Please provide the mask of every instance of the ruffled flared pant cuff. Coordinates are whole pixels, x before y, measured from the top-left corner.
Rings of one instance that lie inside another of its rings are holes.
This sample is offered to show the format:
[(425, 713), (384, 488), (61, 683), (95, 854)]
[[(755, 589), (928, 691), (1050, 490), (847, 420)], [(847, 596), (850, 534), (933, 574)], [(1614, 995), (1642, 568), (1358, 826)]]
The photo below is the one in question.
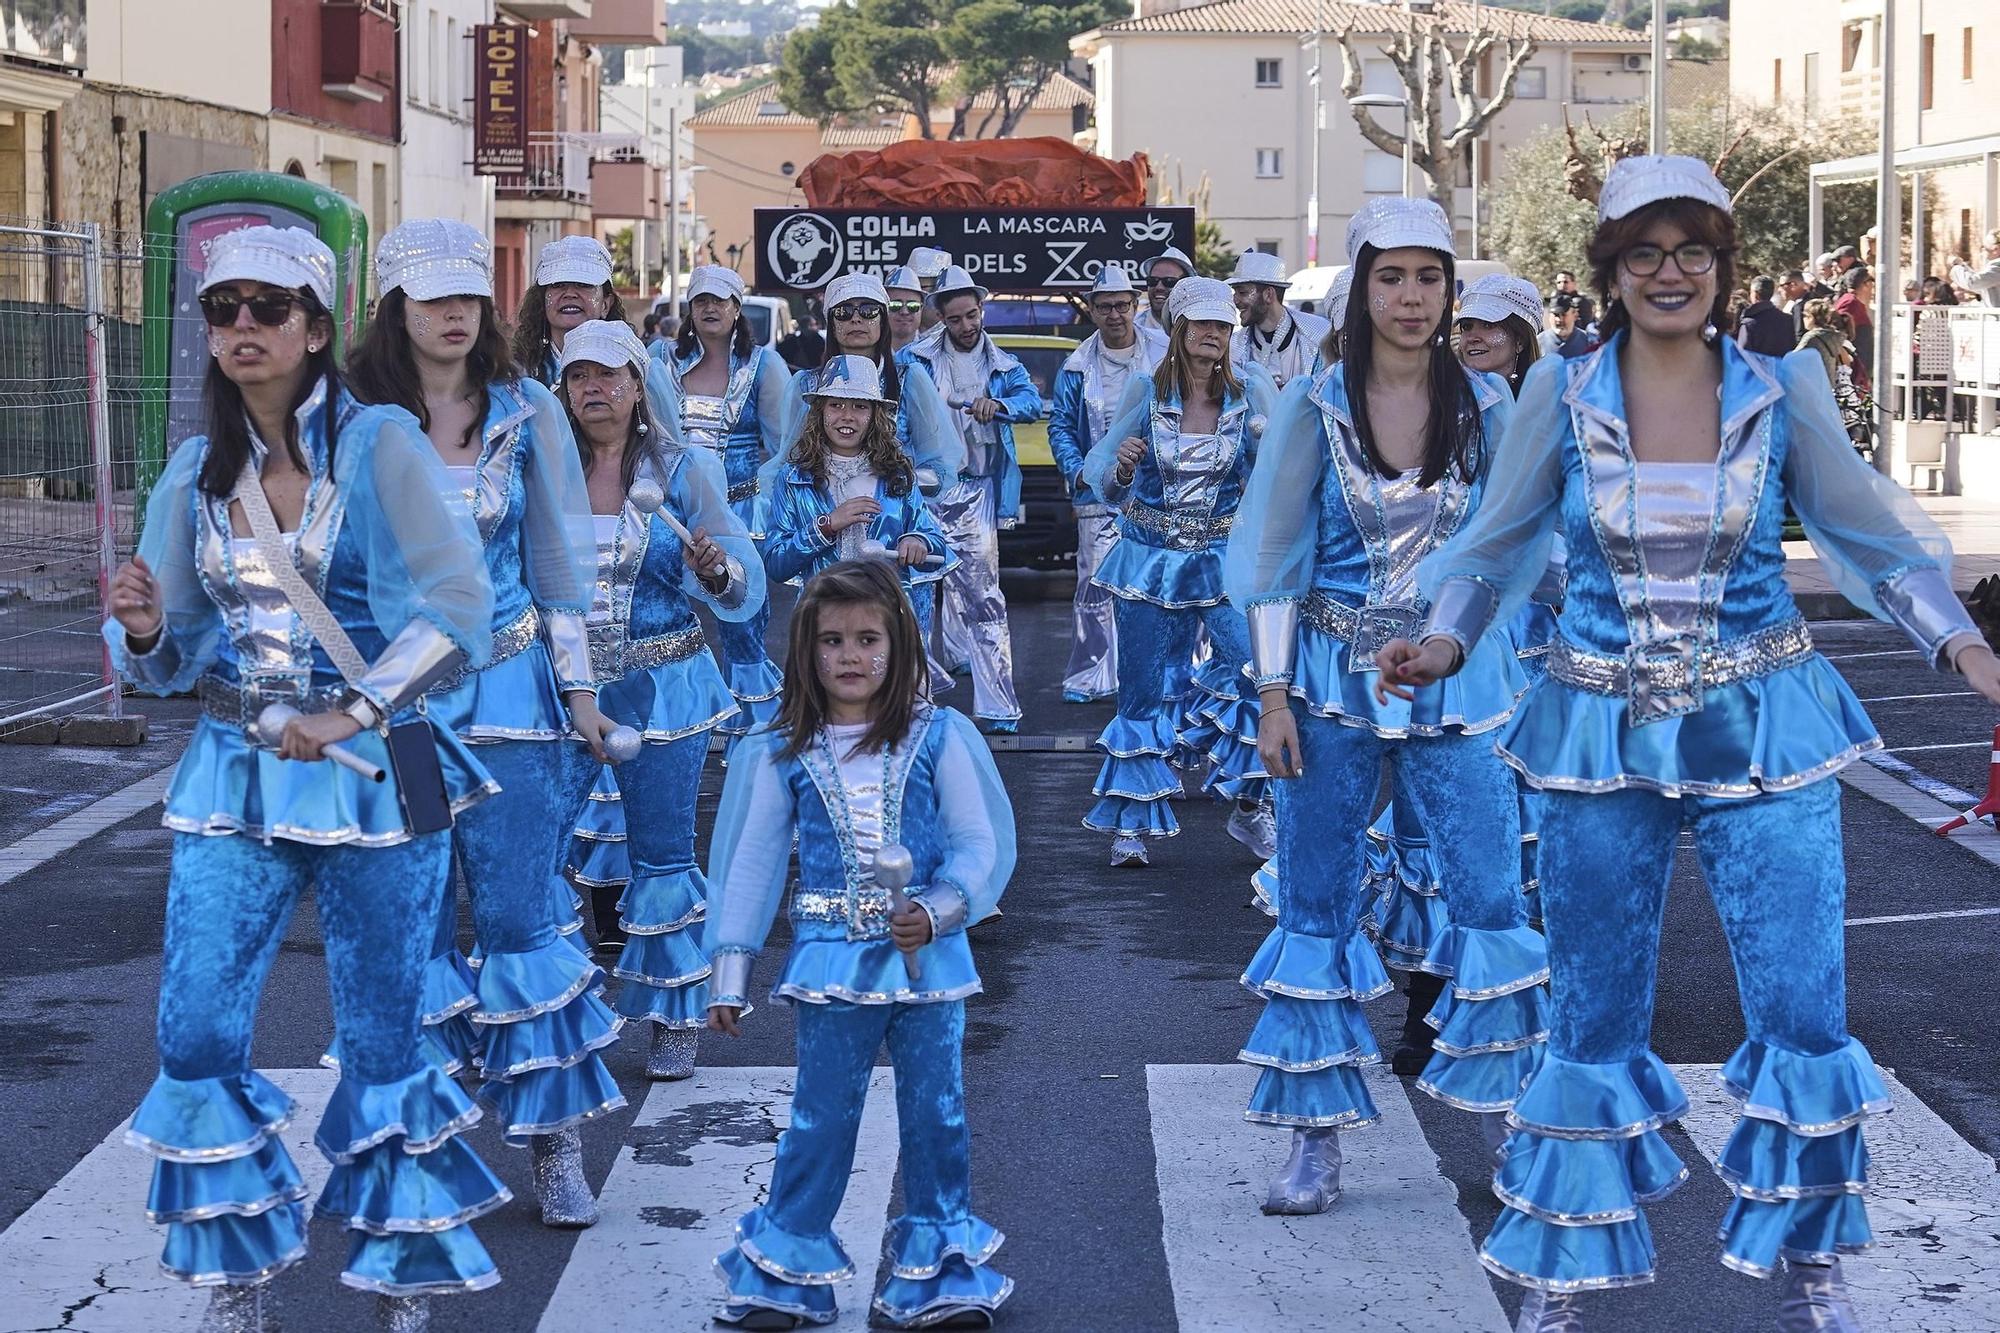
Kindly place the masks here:
[(1481, 1249), (1481, 1262), (1496, 1275), (1521, 1285), (1557, 1293), (1636, 1286), (1653, 1280), (1655, 1250), (1640, 1206), (1665, 1198), (1686, 1179), (1686, 1168), (1656, 1131), (1688, 1110), (1686, 1098), (1670, 1070), (1649, 1052), (1637, 1060), (1588, 1065), (1547, 1053), (1507, 1118), (1512, 1129), (1492, 1189), (1505, 1207)]
[(976, 1216), (942, 1223), (904, 1215), (891, 1224), (887, 1245), (891, 1274), (872, 1304), (878, 1319), (901, 1328), (923, 1328), (955, 1311), (972, 1308), (994, 1311), (1013, 1293), (1013, 1281), (986, 1266), (1004, 1241), (1004, 1235)]
[(1546, 982), (1549, 976), (1546, 941), (1526, 925), (1496, 931), (1446, 924), (1423, 963), (1423, 970), (1445, 977), (1444, 988), (1426, 1020), (1436, 1031), (1434, 1052), (1417, 1084), (1423, 1092), (1449, 1105), (1474, 1112), (1498, 1112), (1512, 1107), (1541, 1059), (1548, 1033)]
[(1265, 1000), (1264, 1011), (1237, 1059), (1262, 1068), (1245, 1115), (1251, 1122), (1301, 1128), (1353, 1128), (1373, 1122), (1380, 1116), (1360, 1072), (1360, 1066), (1378, 1062), (1381, 1056), (1359, 1004), (1388, 992), (1392, 984), (1367, 939), (1351, 932), (1344, 943), (1279, 927), (1271, 931), (1240, 980)]
[(719, 1321), (735, 1324), (755, 1308), (782, 1311), (814, 1323), (831, 1323), (838, 1315), (833, 1287), (854, 1275), (854, 1266), (837, 1238), (830, 1231), (814, 1237), (800, 1236), (779, 1229), (759, 1207), (744, 1215), (735, 1226), (736, 1243), (716, 1259), (716, 1268), (726, 1290)]
[(776, 718), (781, 705), (782, 675), (777, 666), (767, 658), (754, 662), (725, 662), (723, 673), (730, 692), (737, 702), (738, 712), (718, 725), (717, 731), (733, 742), (753, 730), (763, 728)]
[(620, 901), (621, 926), (629, 938), (612, 973), (623, 982), (615, 1001), (616, 1012), (625, 1021), (644, 1021), (679, 1030), (697, 1030), (705, 1024), (710, 963), (700, 941), (708, 887), (700, 871), (690, 867), (678, 871), (636, 876)]
[(1084, 827), (1116, 836), (1171, 837), (1180, 831), (1169, 800), (1182, 790), (1180, 780), (1167, 762), (1175, 746), (1173, 723), (1165, 716), (1137, 720), (1119, 714), (1106, 727), (1095, 743), (1106, 756), (1092, 791), (1097, 800), (1083, 820)]
[(626, 1102), (597, 1052), (616, 1041), (621, 1021), (601, 999), (602, 969), (560, 937), (545, 946), (525, 952), (488, 954), (478, 972), (478, 1007), (472, 1015), (480, 1030), (483, 1059), (481, 1098), (493, 1108), (509, 1141), (517, 1144), (531, 1136), (556, 1133), (624, 1106)]
[(1214, 659), (1195, 674), (1177, 741), (1178, 762), (1189, 768), (1207, 766), (1201, 790), (1219, 799), (1247, 801), (1262, 800), (1269, 782), (1256, 747), (1260, 707), (1239, 665)]
[(1364, 853), (1363, 903), (1374, 903), (1375, 934), (1385, 966), (1402, 971), (1417, 970), (1450, 921), (1428, 844), (1377, 836), (1373, 826)]

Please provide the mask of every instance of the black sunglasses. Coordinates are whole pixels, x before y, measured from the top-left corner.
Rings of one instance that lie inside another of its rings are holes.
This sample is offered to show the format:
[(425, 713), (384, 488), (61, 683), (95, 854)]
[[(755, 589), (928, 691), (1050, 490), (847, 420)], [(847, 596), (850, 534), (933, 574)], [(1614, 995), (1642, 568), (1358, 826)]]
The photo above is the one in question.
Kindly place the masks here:
[(891, 300), (887, 306), (888, 311), (895, 314), (912, 314), (920, 312), (923, 307), (923, 302), (919, 300), (909, 300), (901, 301)]
[(198, 299), (206, 322), (210, 327), (221, 328), (233, 326), (237, 321), (239, 311), (247, 305), (255, 322), (268, 328), (282, 325), (290, 316), (294, 308), (303, 306), (303, 299), (294, 293), (278, 290), (261, 292), (246, 299), (234, 292), (218, 290), (201, 293)]
[(833, 308), (829, 313), (835, 321), (848, 321), (860, 319), (874, 319), (882, 314), (883, 308), (881, 304), (873, 301), (854, 301), (841, 304)]
[(1183, 279), (1176, 277), (1156, 277), (1150, 276), (1145, 279), (1145, 285), (1148, 289), (1159, 288), (1170, 292)]

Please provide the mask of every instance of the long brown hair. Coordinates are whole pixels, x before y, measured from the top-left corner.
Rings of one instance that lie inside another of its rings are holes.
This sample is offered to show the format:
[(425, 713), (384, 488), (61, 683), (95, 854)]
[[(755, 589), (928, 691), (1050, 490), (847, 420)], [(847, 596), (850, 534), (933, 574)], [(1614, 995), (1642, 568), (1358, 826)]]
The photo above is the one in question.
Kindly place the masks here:
[[(1723, 332), (1731, 328), (1730, 302), (1736, 281), (1737, 230), (1732, 215), (1716, 206), (1692, 199), (1674, 198), (1648, 204), (1623, 217), (1600, 224), (1587, 249), (1593, 280), (1604, 306), (1598, 325), (1600, 342), (1608, 343), (1617, 333), (1630, 329), (1630, 315), (1616, 295), (1619, 258), (1640, 241), (1655, 222), (1667, 222), (1679, 227), (1689, 240), (1710, 245), (1717, 252), (1713, 273), (1717, 290), (1708, 321)], [(1714, 342), (1719, 352), (1720, 337)]]
[[(863, 449), (870, 471), (883, 482), (890, 495), (900, 497), (908, 495), (914, 483), (914, 467), (898, 443), (895, 432), (895, 405), (876, 401), (870, 404), (871, 416), (863, 437)], [(804, 471), (822, 488), (828, 485), (828, 455), (831, 450), (824, 423), (824, 398), (814, 395), (799, 438), (792, 447), (787, 461)]]
[[(1436, 485), (1449, 471), (1465, 482), (1473, 481), (1482, 463), (1484, 442), (1483, 422), (1476, 397), (1448, 337), (1453, 317), (1449, 293), (1455, 290), (1455, 257), (1448, 252), (1434, 251), (1442, 267), (1446, 297), (1440, 325), (1431, 332), (1428, 365), (1426, 441), (1418, 484), (1425, 488)], [(1349, 412), (1371, 472), (1387, 478), (1396, 474), (1377, 447), (1368, 409), (1367, 387), (1372, 377), (1376, 335), (1371, 304), (1366, 296), (1373, 269), (1383, 252), (1371, 244), (1362, 244), (1355, 261), (1353, 284), (1343, 332), (1343, 372)]]
[[(250, 428), (241, 390), (224, 372), (218, 359), (210, 355), (206, 365), (203, 389), (209, 448), (196, 484), (204, 494), (223, 497), (232, 493), (251, 450)], [(266, 441), (267, 448), (284, 447), (297, 470), (310, 474), (310, 466), (300, 446), (296, 414), (323, 378), (327, 386), (322, 411), (327, 468), (330, 475), (336, 447), (341, 383), (332, 346), (331, 315), (308, 288), (286, 289), (300, 300), (308, 334), (323, 324), (326, 337), (319, 351), (306, 353), (303, 374), (287, 415), (284, 441)]]
[[(545, 286), (530, 283), (517, 310), (512, 339), (513, 360), (525, 373), (539, 378), (548, 353), (553, 347), (546, 313)], [(600, 288), (607, 304), (601, 319), (628, 322), (621, 298), (608, 280)]]
[[(1163, 398), (1172, 395), (1185, 403), (1190, 396), (1194, 381), (1192, 360), (1187, 350), (1187, 335), (1189, 320), (1179, 319), (1174, 322), (1167, 354), (1163, 356), (1153, 374), (1156, 393)], [(1229, 344), (1226, 340), (1224, 350), (1205, 389), (1215, 391), (1221, 401), (1233, 394), (1241, 395), (1244, 386), (1230, 363)]]
[[(651, 460), (664, 482), (666, 475), (665, 460), (658, 446), (659, 430), (652, 420), (640, 373), (627, 367), (634, 381), (634, 411), (628, 424), (626, 438), (621, 457), (621, 486), (629, 492), (642, 460)], [(561, 403), (579, 455), (582, 469), (587, 478), (597, 461), (595, 453), (571, 404), (568, 392), (568, 375), (566, 370), (555, 392)]]
[[(430, 419), (405, 320), (407, 300), (404, 290), (398, 287), (383, 296), (369, 325), (347, 357), (348, 387), (363, 403), (397, 405), (412, 413), (427, 433)], [(478, 393), (477, 408), (462, 443), (469, 446), (481, 433), (490, 407), (490, 385), (518, 380), (519, 372), (498, 324), (494, 304), (489, 297), (479, 297), (480, 327), (466, 362), (466, 374)]]
[(887, 674), (875, 697), (872, 721), (854, 749), (878, 754), (901, 742), (909, 731), (918, 700), (928, 684), (928, 669), (916, 617), (891, 560), (863, 559), (836, 563), (809, 580), (793, 611), (788, 636), (782, 705), (770, 728), (786, 736), (783, 757), (794, 758), (814, 743), (827, 714), (826, 692), (817, 671), (817, 640), (822, 609), (837, 605), (873, 606), (881, 612), (890, 645)]

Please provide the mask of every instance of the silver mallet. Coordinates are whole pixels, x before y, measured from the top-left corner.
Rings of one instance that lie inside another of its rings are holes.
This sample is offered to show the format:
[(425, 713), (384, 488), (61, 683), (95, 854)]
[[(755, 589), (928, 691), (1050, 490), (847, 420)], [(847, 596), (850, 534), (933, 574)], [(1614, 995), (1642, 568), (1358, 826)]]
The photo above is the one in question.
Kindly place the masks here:
[[(264, 744), (275, 748), (280, 745), (286, 727), (290, 721), (302, 715), (298, 709), (284, 703), (271, 703), (261, 710), (254, 725), (257, 736)], [(386, 777), (385, 770), (338, 744), (322, 745), (322, 756), (352, 771), (371, 782), (382, 783)]]
[(659, 484), (649, 478), (642, 477), (635, 480), (628, 492), (628, 500), (644, 514), (657, 514), (686, 546), (692, 546), (693, 538), (687, 529), (669, 512), (665, 511), (665, 494)]
[[(879, 849), (874, 860), (874, 878), (876, 883), (889, 892), (893, 911), (900, 911), (911, 902), (902, 891), (908, 886), (914, 872), (913, 859), (907, 848), (900, 844), (886, 844)], [(902, 952), (906, 972), (911, 981), (921, 980), (921, 966), (915, 949)]]
[[(900, 557), (895, 549), (871, 538), (861, 543), (860, 554), (863, 559), (881, 559), (899, 563)], [(937, 556), (927, 556), (927, 558), (911, 567), (920, 570), (927, 570), (941, 567), (945, 562), (945, 557)]]
[(621, 764), (637, 757), (642, 749), (642, 738), (637, 729), (621, 724), (602, 739), (602, 746), (609, 761), (613, 764)]

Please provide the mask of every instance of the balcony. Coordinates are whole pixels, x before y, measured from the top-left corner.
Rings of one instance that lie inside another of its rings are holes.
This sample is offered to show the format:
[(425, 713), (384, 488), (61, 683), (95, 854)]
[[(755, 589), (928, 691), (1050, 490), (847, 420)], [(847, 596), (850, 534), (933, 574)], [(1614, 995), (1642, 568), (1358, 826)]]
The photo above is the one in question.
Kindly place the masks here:
[(592, 189), (592, 215), (599, 218), (656, 220), (664, 214), (664, 171), (653, 163), (636, 158), (625, 160), (595, 160), (591, 167)]
[(396, 21), (391, 6), (380, 0), (329, 0), (321, 7), (321, 89), (326, 95), (355, 103), (382, 103), (394, 92), (397, 74), (397, 46)]
[(593, 16), (593, 0), (502, 0), (498, 7), (520, 19), (531, 21), (540, 20), (587, 20)]
[(589, 17), (572, 21), (568, 27), (571, 36), (594, 44), (656, 46), (665, 44), (667, 29), (663, 0), (591, 0)]
[(495, 176), (496, 192), (501, 199), (526, 199), (562, 203), (588, 204), (592, 197), (592, 139), (599, 136), (530, 131), (527, 149), (527, 171), (518, 175)]

